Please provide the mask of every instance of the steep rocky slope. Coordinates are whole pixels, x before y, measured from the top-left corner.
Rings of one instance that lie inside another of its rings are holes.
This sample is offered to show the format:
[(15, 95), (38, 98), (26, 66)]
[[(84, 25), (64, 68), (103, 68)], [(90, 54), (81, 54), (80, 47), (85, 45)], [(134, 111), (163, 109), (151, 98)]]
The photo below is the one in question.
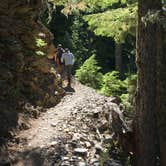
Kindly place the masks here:
[(8, 1), (4, 0), (1, 0), (0, 5), (0, 72), (0, 139), (0, 144), (2, 145), (5, 137), (11, 136), (11, 133), (7, 132), (13, 128), (17, 127), (20, 115), (21, 114), (25, 115), (25, 112), (22, 108), (28, 101), (29, 105), (40, 106), (45, 106), (47, 107), (52, 106), (58, 103), (64, 92), (60, 87), (60, 81), (59, 81), (55, 71), (51, 70), (51, 67), (48, 59), (46, 58), (48, 53), (52, 53), (53, 47), (52, 42), (53, 38), (52, 34), (42, 25), (39, 19), (40, 11), (44, 7), (46, 2), (43, 0), (12, 0)]

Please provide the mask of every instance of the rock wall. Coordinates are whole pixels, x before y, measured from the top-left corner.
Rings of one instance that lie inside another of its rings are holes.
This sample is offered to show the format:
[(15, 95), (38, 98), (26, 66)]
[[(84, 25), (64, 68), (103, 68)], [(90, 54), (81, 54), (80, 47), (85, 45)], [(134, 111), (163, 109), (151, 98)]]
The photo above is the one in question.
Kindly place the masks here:
[[(49, 107), (57, 104), (60, 100), (64, 93), (60, 85), (60, 81), (57, 76), (55, 71), (51, 69), (51, 66), (48, 59), (47, 60), (47, 55), (52, 52), (54, 48), (52, 44), (53, 37), (51, 33), (42, 25), (39, 19), (40, 12), (45, 5), (45, 0), (12, 0), (8, 1), (4, 0), (1, 0), (0, 5), (0, 72), (0, 139), (7, 135), (8, 131), (12, 128), (17, 126), (18, 120), (18, 113), (22, 111), (22, 106), (27, 102), (33, 105), (37, 106), (42, 106)], [(4, 141), (0, 141), (1, 143)]]

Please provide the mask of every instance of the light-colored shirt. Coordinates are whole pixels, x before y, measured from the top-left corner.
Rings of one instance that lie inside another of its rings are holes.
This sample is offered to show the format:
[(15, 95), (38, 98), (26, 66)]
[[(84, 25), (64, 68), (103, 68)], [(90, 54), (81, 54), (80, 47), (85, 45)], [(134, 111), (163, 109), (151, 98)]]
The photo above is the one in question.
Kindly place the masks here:
[(61, 58), (61, 62), (64, 62), (66, 66), (67, 65), (73, 65), (74, 63), (74, 55), (69, 51), (64, 53), (63, 53)]

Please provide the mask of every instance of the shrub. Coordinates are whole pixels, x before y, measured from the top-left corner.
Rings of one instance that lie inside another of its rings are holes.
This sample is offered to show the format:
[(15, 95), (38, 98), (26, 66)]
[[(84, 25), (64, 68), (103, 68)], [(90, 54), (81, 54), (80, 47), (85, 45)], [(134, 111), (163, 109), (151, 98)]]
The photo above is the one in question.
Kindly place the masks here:
[(95, 89), (99, 89), (101, 85), (102, 79), (102, 73), (99, 72), (100, 68), (98, 65), (96, 60), (95, 59), (95, 55), (93, 55), (88, 59), (84, 62), (84, 64), (79, 68), (81, 69), (76, 70), (76, 77), (81, 83), (91, 87)]
[(127, 91), (127, 90), (125, 82), (121, 81), (119, 78), (119, 73), (117, 71), (114, 71), (106, 73), (103, 77), (101, 92), (102, 93), (107, 96), (114, 96), (120, 98), (120, 94), (121, 95)]
[(121, 98), (122, 106), (123, 104), (123, 109), (127, 111), (133, 111), (134, 102), (133, 104), (133, 102), (136, 89), (137, 81), (137, 75), (135, 74), (133, 74), (129, 76), (124, 81), (127, 86), (127, 92), (126, 94), (122, 94), (120, 98)]

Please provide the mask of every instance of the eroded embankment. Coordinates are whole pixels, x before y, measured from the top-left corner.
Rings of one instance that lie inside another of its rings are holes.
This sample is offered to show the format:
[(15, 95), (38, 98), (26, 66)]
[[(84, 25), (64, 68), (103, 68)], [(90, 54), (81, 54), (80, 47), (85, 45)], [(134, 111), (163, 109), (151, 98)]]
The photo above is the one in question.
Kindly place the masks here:
[[(22, 128), (22, 122), (25, 121), (23, 125), (26, 124), (26, 119), (32, 115), (25, 116), (28, 114), (32, 114), (34, 113), (23, 109), (25, 103), (29, 103), (33, 105), (46, 106), (52, 106), (57, 104), (60, 100), (62, 98), (63, 92), (62, 88), (59, 87), (60, 82), (55, 72), (51, 71), (51, 67), (49, 61), (46, 56), (50, 50), (51, 52), (52, 45), (51, 45), (53, 38), (52, 34), (44, 27), (38, 19), (39, 17), (40, 11), (45, 5), (45, 0), (30, 1), (24, 0), (20, 1), (16, 0), (5, 1), (7, 0), (1, 0), (0, 5), (0, 18), (1, 22), (0, 27), (0, 92), (0, 147), (5, 143), (6, 139), (13, 137), (14, 133), (13, 130)], [(58, 93), (55, 96), (55, 90)], [(0, 158), (2, 156), (0, 150)]]

